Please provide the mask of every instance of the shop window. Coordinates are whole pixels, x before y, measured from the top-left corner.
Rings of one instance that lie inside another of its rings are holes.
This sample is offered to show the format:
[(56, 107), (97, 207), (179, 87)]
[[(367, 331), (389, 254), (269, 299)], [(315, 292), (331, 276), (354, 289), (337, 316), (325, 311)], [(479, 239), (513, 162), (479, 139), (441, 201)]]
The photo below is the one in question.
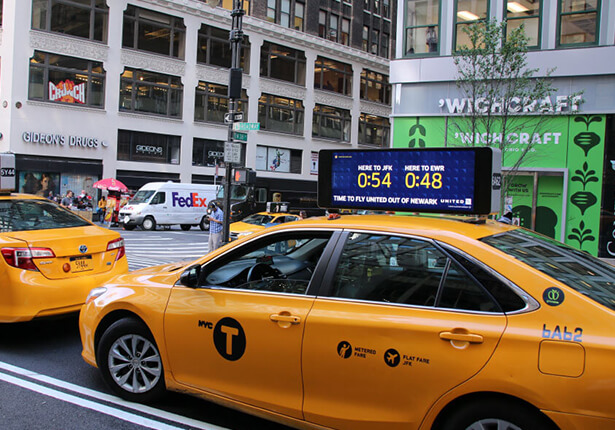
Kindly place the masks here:
[[(232, 53), (229, 41), (229, 36), (230, 32), (226, 30), (204, 24), (202, 24), (198, 32), (197, 63), (230, 68), (232, 63)], [(250, 45), (248, 37), (244, 35), (241, 45), (240, 62), (240, 67), (244, 68), (249, 62)]]
[(120, 89), (120, 111), (138, 112), (142, 113), (162, 115), (174, 118), (181, 118), (182, 114), (182, 108), (183, 88), (180, 77), (173, 76), (140, 70), (126, 68), (124, 72), (121, 76)]
[(32, 28), (40, 30), (55, 32), (97, 41), (107, 42), (108, 18), (108, 7), (105, 0), (33, 0), (32, 5)]
[(317, 137), (336, 140), (346, 142), (350, 142), (351, 118), (350, 110), (348, 110), (327, 106), (317, 104), (314, 109), (313, 119), (312, 136)]
[(488, 7), (489, 7), (487, 0), (457, 0), (456, 3), (455, 26), (455, 43), (454, 41), (455, 50), (459, 50), (463, 46), (470, 46), (471, 42), (467, 34), (462, 30), (474, 24), (484, 23), (489, 13)]
[(303, 135), (304, 123), (304, 109), (303, 102), (299, 100), (281, 97), (273, 95), (263, 94), (259, 100), (259, 120), (262, 129), (299, 135)]
[(390, 123), (388, 118), (380, 117), (373, 115), (362, 113), (359, 120), (359, 133), (358, 140), (359, 144), (370, 145), (378, 147), (388, 147), (389, 145)]
[(305, 8), (304, 1), (290, 0), (267, 0), (267, 10), (266, 19), (271, 22), (278, 24), (284, 27), (293, 28), (297, 30), (303, 31), (304, 17)]
[[(221, 165), (224, 161), (224, 146), (225, 142), (211, 139), (194, 138), (193, 144), (192, 161), (192, 165), (197, 166), (214, 167), (217, 165)], [(241, 152), (241, 165), (245, 165), (245, 147)]]
[(261, 51), (261, 55), (260, 76), (287, 81), (300, 85), (305, 85), (306, 58), (304, 52), (283, 46), (268, 42), (264, 42)]
[[(204, 82), (200, 81), (196, 89), (195, 106), (195, 121), (217, 122), (224, 123), (224, 116), (229, 110), (228, 86)], [(238, 111), (247, 112), (247, 94), (245, 90), (242, 90), (242, 95), (238, 102)]]
[(538, 48), (540, 41), (540, 33), (542, 0), (535, 1), (523, 0), (507, 1), (507, 9), (506, 16), (507, 20), (506, 29), (507, 35), (523, 25), (525, 34), (529, 39), (527, 44), (528, 48)]
[(63, 104), (80, 105), (102, 108), (104, 104), (105, 71), (102, 63), (82, 59), (35, 51), (34, 56), (30, 59), (28, 97), (31, 100), (40, 100)]
[(263, 171), (271, 171), (287, 173), (301, 173), (302, 157), (302, 152), (303, 151), (276, 147), (261, 146), (257, 146), (256, 161), (256, 170)]
[(568, 46), (591, 45), (597, 44), (598, 26), (599, 20), (600, 0), (559, 0), (558, 40), (558, 45), (564, 47)]
[(129, 4), (124, 14), (123, 42), (122, 45), (125, 48), (131, 48), (163, 55), (180, 59), (184, 59), (185, 29), (183, 19), (169, 15), (160, 13), (145, 9), (136, 7)]
[(406, 0), (405, 9), (405, 55), (426, 54), (437, 54), (439, 50), (439, 38), (440, 28), (439, 24), (440, 0)]
[(314, 88), (337, 92), (341, 94), (348, 95), (352, 95), (352, 65), (336, 61), (318, 56), (316, 62), (315, 67)]
[(180, 150), (181, 136), (176, 136), (124, 130), (118, 130), (118, 146), (117, 159), (125, 161), (149, 162), (178, 165), (180, 161)]
[(389, 79), (388, 75), (383, 74), (364, 69), (361, 74), (361, 80), (360, 95), (361, 99), (382, 103), (389, 105), (391, 101), (391, 86), (389, 83)]

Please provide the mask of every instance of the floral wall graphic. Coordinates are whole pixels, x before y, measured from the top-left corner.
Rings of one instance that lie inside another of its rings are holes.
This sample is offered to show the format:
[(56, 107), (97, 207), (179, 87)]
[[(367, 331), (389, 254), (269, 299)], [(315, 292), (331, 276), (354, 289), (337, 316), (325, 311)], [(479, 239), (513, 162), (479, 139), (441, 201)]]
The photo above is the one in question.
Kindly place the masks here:
[(595, 255), (597, 251), (597, 237), (599, 229), (599, 198), (601, 194), (600, 179), (602, 175), (602, 164), (604, 125), (603, 117), (598, 115), (578, 115), (570, 123), (570, 135), (574, 136), (569, 146), (568, 165), (570, 174), (569, 196), (568, 233), (566, 237), (569, 243)]

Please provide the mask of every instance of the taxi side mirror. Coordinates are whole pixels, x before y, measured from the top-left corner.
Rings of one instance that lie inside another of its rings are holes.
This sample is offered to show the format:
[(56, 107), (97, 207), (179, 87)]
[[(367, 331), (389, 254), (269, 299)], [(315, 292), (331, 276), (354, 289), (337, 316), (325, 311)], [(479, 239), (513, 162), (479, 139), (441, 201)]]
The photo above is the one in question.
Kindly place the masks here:
[(200, 275), (201, 271), (201, 265), (193, 265), (186, 269), (180, 276), (179, 280), (179, 284), (189, 288), (197, 288), (199, 284)]

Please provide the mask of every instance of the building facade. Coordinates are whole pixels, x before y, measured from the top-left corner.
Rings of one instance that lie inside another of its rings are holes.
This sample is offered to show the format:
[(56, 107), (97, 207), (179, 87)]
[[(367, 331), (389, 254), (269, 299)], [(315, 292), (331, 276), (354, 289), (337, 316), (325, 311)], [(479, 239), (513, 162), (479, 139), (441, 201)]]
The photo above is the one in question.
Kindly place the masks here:
[(393, 86), (393, 147), (465, 145), (471, 137), (463, 121), (470, 109), (488, 109), (497, 113), (498, 102), (470, 99), (456, 86), (457, 70), (453, 59), (457, 48), (468, 43), (463, 28), (487, 19), (506, 20), (506, 32), (523, 24), (529, 38), (527, 59), (530, 67), (538, 69), (536, 77), (543, 77), (553, 68), (552, 81), (556, 91), (549, 99), (517, 104), (514, 108), (517, 120), (526, 124), (513, 133), (498, 138), (510, 141), (503, 156), (504, 172), (516, 163), (516, 155), (524, 145), (532, 143), (530, 156), (525, 158), (516, 174), (504, 202), (521, 224), (598, 256), (608, 258), (615, 258), (615, 98), (615, 2), (603, 0), (399, 0), (395, 58), (391, 64), (391, 82)]
[[(228, 110), (228, 87), (231, 56), (229, 40), (231, 0), (0, 0), (1, 19), (0, 38), (0, 151), (15, 152), (18, 190), (43, 195), (84, 189), (92, 193), (92, 183), (104, 177), (116, 177), (133, 190), (150, 181), (176, 181), (198, 183), (214, 183), (223, 177), (224, 144), (229, 134), (223, 116)], [(257, 171), (257, 182), (267, 189), (286, 190), (315, 196), (319, 150), (324, 148), (389, 146), (390, 88), (388, 81), (392, 9), (388, 1), (357, 2), (331, 0), (316, 2), (293, 0), (244, 0), (243, 30), (245, 35), (241, 53), (242, 93), (239, 105), (244, 122), (260, 123), (260, 130), (243, 134), (242, 164)], [(362, 34), (367, 24), (368, 37)]]

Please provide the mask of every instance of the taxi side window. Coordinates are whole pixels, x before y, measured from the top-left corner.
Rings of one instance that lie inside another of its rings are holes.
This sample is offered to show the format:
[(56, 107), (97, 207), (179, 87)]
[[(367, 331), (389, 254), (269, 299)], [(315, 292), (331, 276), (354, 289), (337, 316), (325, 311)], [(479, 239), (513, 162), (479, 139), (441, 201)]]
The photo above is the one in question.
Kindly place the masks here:
[(435, 306), (458, 309), (477, 310), (491, 310), (496, 306), (488, 294), (468, 276), (466, 272), (431, 242), (411, 238), (357, 233), (351, 233), (343, 249), (333, 283), (332, 296), (336, 297), (381, 302), (425, 306)]
[(253, 290), (298, 294), (305, 294), (317, 264), (331, 236), (330, 232), (307, 232), (303, 233), (272, 235), (247, 244), (225, 255), (222, 259), (204, 267), (200, 283), (202, 287), (216, 287)]
[(155, 195), (152, 199), (151, 204), (161, 204), (165, 203), (165, 192), (159, 192), (155, 194)]

